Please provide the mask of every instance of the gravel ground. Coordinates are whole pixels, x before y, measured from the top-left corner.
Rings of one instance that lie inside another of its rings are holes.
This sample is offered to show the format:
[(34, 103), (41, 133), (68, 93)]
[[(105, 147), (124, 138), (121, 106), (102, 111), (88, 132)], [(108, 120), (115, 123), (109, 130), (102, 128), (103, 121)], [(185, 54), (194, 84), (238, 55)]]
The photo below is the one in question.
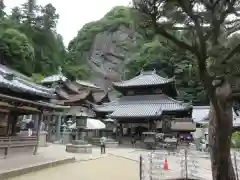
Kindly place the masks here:
[(66, 179), (75, 180), (94, 180), (98, 179), (103, 180), (101, 179), (108, 180), (139, 180), (139, 164), (133, 161), (124, 159), (120, 157), (110, 156), (94, 160), (79, 162), (63, 165), (43, 170), (24, 175), (17, 177), (9, 179), (10, 180), (68, 180)]

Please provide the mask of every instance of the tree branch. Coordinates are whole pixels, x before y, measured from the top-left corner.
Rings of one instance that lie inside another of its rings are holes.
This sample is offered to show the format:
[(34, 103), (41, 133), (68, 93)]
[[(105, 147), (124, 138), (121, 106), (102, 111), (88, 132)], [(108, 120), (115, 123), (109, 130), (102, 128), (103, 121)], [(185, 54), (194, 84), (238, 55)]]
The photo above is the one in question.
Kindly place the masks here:
[[(212, 30), (208, 32), (205, 38), (210, 39), (208, 38), (213, 37), (213, 40), (215, 44), (217, 44), (219, 43), (218, 40), (219, 35), (221, 26), (225, 20), (228, 14), (234, 9), (234, 5), (236, 1), (237, 0), (233, 0), (229, 2), (224, 2), (228, 5), (226, 10), (223, 10), (223, 8), (217, 11), (222, 11), (220, 15), (220, 17), (216, 16), (217, 15), (212, 15)], [(210, 11), (212, 11), (212, 14), (216, 14), (216, 6), (221, 2), (218, 0), (214, 3), (214, 8)], [(217, 14), (219, 14), (218, 12)]]
[(205, 62), (206, 58), (206, 52), (207, 54), (206, 43), (204, 37), (199, 21), (198, 17), (193, 13), (193, 7), (190, 1), (180, 0), (178, 0), (179, 3), (183, 10), (193, 21), (195, 25), (195, 30), (197, 34), (200, 47), (199, 48), (199, 55), (203, 57), (200, 59), (204, 59)]
[(191, 52), (196, 55), (197, 53), (194, 47), (180, 40), (174, 36), (172, 35), (162, 28), (157, 26), (155, 31), (156, 31), (157, 34), (161, 35), (166, 38), (168, 39), (177, 45), (181, 48), (183, 48)]
[(233, 56), (239, 52), (240, 52), (240, 44), (239, 44), (233, 49), (232, 50), (225, 58), (221, 60), (221, 64), (226, 64), (228, 60), (230, 60)]

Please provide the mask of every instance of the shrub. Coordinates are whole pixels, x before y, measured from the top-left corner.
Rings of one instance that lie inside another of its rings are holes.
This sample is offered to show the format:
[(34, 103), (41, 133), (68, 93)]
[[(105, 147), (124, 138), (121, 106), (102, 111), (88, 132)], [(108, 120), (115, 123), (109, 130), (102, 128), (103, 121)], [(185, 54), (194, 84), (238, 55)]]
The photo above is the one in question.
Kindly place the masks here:
[(234, 132), (232, 135), (231, 141), (233, 149), (234, 148), (240, 148), (240, 132), (236, 131), (238, 132)]

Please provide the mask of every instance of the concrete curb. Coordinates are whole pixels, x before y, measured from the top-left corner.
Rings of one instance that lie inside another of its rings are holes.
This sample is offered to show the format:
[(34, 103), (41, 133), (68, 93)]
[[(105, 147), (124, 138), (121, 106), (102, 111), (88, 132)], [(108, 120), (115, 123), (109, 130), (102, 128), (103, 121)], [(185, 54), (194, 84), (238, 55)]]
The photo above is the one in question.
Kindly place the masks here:
[(0, 179), (2, 180), (15, 177), (18, 176), (40, 170), (52, 167), (65, 164), (70, 163), (76, 162), (75, 157), (71, 158), (70, 158), (59, 160), (57, 160), (40, 164), (38, 164), (27, 167), (20, 168), (11, 170), (6, 172), (0, 173)]
[(136, 160), (126, 157), (119, 155), (117, 155), (112, 153), (108, 153), (108, 154), (113, 156), (122, 158), (128, 160), (130, 160), (135, 162), (139, 162), (140, 161)]
[(76, 159), (75, 163), (76, 162), (82, 162), (95, 160), (107, 157), (109, 154), (105, 154), (107, 155), (105, 156), (96, 157), (84, 159)]

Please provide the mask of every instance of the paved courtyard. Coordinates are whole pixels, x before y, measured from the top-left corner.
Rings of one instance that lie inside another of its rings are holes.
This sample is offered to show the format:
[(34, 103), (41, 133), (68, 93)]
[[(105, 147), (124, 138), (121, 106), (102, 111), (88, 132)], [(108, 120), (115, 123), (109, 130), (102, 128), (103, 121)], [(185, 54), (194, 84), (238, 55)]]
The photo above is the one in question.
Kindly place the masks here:
[[(69, 178), (73, 180), (81, 178), (83, 180), (94, 180), (97, 178), (106, 179), (104, 180), (121, 179), (130, 180), (139, 179), (139, 159), (140, 155), (146, 158), (150, 151), (140, 149), (124, 148), (117, 148), (107, 149), (107, 154), (103, 155), (100, 154), (100, 148), (93, 148), (92, 154), (74, 154), (65, 152), (65, 146), (61, 145), (55, 145), (55, 144), (48, 147), (40, 148), (38, 157), (43, 157), (49, 159), (55, 159), (68, 158), (75, 157), (76, 161), (75, 163), (66, 164), (38, 171), (10, 179), (11, 180), (38, 180), (43, 179), (60, 180)], [(211, 179), (210, 162), (206, 155), (199, 152), (193, 151), (192, 153), (193, 159), (197, 161), (197, 166), (198, 172), (195, 172), (195, 176), (203, 176), (204, 179), (209, 180)], [(159, 151), (159, 153), (163, 153), (163, 158), (167, 158), (169, 167), (169, 171), (164, 171), (161, 178), (180, 177), (181, 175), (181, 165), (180, 161), (181, 157), (174, 155), (164, 155), (163, 151)]]
[(24, 175), (14, 178), (8, 179), (11, 180), (65, 180), (69, 179), (74, 180), (94, 180), (98, 179), (105, 180), (139, 180), (139, 167), (138, 163), (133, 161), (118, 157), (110, 156), (94, 160), (79, 162), (58, 166), (51, 168)]

